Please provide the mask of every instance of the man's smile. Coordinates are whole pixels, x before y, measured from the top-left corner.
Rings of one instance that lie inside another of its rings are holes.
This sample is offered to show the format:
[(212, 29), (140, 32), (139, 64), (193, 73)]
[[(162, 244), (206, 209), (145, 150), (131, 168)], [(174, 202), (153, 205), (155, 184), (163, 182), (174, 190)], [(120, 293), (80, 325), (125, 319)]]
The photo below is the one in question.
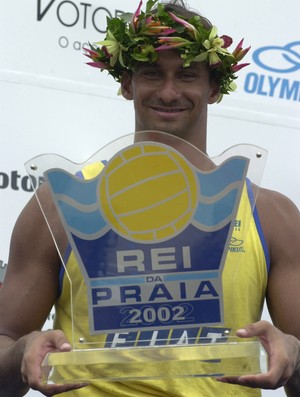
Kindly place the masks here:
[(152, 106), (151, 108), (156, 111), (166, 113), (175, 113), (182, 112), (187, 109), (183, 108), (172, 108), (158, 107)]

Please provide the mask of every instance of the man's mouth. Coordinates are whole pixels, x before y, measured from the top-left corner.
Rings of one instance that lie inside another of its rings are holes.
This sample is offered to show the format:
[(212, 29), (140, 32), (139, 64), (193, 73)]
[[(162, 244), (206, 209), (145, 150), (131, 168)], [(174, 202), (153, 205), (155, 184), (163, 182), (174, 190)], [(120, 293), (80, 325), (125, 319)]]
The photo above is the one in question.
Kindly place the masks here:
[(186, 109), (180, 108), (166, 108), (156, 107), (152, 107), (152, 109), (158, 112), (169, 113), (175, 113), (182, 112)]

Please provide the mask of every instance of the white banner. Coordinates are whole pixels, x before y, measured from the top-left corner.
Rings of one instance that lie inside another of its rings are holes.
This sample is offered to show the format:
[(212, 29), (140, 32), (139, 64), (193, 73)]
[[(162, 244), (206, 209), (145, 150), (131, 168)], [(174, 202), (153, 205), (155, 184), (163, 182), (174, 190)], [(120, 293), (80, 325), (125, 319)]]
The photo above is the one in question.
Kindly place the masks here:
[[(44, 152), (56, 152), (75, 161), (81, 162), (91, 156), (96, 150), (117, 137), (134, 131), (134, 115), (131, 103), (117, 96), (118, 85), (104, 72), (88, 67), (82, 50), (88, 41), (93, 42), (103, 39), (107, 16), (117, 16), (123, 11), (134, 11), (138, 5), (138, 0), (94, 0), (87, 2), (76, 0), (17, 0), (2, 2), (0, 6), (0, 33), (2, 40), (0, 63), (1, 154), (0, 159), (0, 283), (3, 278), (8, 258), (10, 236), (17, 216), (32, 194), (24, 163), (29, 159)], [(225, 97), (221, 103), (210, 107), (209, 130), (209, 155), (215, 155), (237, 143), (251, 143), (263, 147), (269, 151), (268, 161), (262, 185), (289, 195), (300, 208), (300, 167), (296, 164), (300, 151), (300, 39), (299, 28), (300, 2), (290, 1), (261, 2), (257, 0), (243, 4), (237, 0), (207, 2), (189, 0), (190, 7), (199, 10), (217, 26), (219, 35), (226, 34), (234, 37), (233, 49), (243, 37), (245, 47), (251, 45), (251, 50), (244, 61), (252, 64), (239, 73), (237, 92)], [(272, 397), (284, 395), (283, 391), (272, 392)]]

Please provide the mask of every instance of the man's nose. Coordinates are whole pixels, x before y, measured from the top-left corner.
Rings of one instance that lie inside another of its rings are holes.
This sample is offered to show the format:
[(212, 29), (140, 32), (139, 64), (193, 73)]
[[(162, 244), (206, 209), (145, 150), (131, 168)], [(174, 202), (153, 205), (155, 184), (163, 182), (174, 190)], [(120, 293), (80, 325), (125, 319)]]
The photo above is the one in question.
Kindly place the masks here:
[(179, 86), (178, 83), (175, 78), (171, 77), (169, 77), (163, 79), (161, 84), (158, 90), (157, 89), (157, 94), (158, 96), (163, 102), (168, 103), (179, 99), (181, 95), (181, 91)]

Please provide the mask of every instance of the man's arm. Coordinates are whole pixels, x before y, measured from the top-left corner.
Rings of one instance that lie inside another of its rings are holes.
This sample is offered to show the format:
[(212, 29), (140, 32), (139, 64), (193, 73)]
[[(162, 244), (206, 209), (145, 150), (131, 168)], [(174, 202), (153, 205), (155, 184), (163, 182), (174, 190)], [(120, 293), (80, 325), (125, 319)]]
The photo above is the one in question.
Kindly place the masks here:
[(41, 367), (43, 360), (47, 353), (54, 351), (70, 351), (71, 347), (64, 334), (58, 330), (44, 332), (35, 331), (25, 336), (20, 338), (16, 341), (2, 335), (0, 337), (0, 368), (1, 372), (0, 383), (0, 397), (21, 397), (25, 395), (30, 388), (38, 390), (46, 396), (50, 396), (58, 394), (83, 387), (88, 384), (83, 383), (60, 385), (48, 385), (42, 383), (42, 376)]
[(221, 378), (220, 381), (238, 384), (250, 387), (268, 389), (275, 389), (284, 385), (288, 397), (299, 397), (300, 392), (300, 310), (300, 213), (296, 206), (286, 197), (278, 193), (261, 189), (258, 196), (257, 205), (260, 219), (270, 253), (271, 263), (266, 296), (269, 311), (274, 325), (264, 321), (248, 325), (236, 333), (242, 337), (259, 337), (269, 356), (269, 369), (266, 374), (248, 375), (237, 377)]
[[(287, 396), (292, 397), (300, 396), (300, 315), (300, 241), (300, 214), (298, 208), (287, 198), (279, 193), (266, 191), (264, 194), (266, 196), (261, 209), (263, 226), (266, 236), (270, 251), (271, 265), (268, 282), (267, 295), (267, 302), (270, 315), (275, 326), (284, 333), (283, 338), (286, 337), (287, 341), (285, 348), (281, 355), (287, 354), (290, 366), (286, 370), (286, 379), (282, 380)], [(296, 342), (293, 337), (297, 338)]]
[[(12, 235), (9, 259), (4, 282), (0, 290), (0, 397), (18, 397), (24, 395), (30, 387), (37, 389), (46, 395), (51, 395), (74, 388), (70, 386), (49, 386), (41, 385), (41, 363), (47, 352), (55, 350), (70, 350), (70, 345), (61, 331), (52, 331), (40, 332), (47, 317), (57, 297), (60, 262), (54, 243), (35, 197), (33, 197), (21, 213), (17, 221)], [(47, 195), (46, 189), (40, 193)]]
[(17, 397), (22, 396), (27, 392), (29, 387), (22, 380), (20, 368), (20, 363), (21, 363), (24, 349), (24, 345), (19, 341), (18, 345), (14, 343), (16, 342), (10, 338), (0, 334), (0, 386), (0, 397), (9, 396), (7, 397), (13, 396)]

